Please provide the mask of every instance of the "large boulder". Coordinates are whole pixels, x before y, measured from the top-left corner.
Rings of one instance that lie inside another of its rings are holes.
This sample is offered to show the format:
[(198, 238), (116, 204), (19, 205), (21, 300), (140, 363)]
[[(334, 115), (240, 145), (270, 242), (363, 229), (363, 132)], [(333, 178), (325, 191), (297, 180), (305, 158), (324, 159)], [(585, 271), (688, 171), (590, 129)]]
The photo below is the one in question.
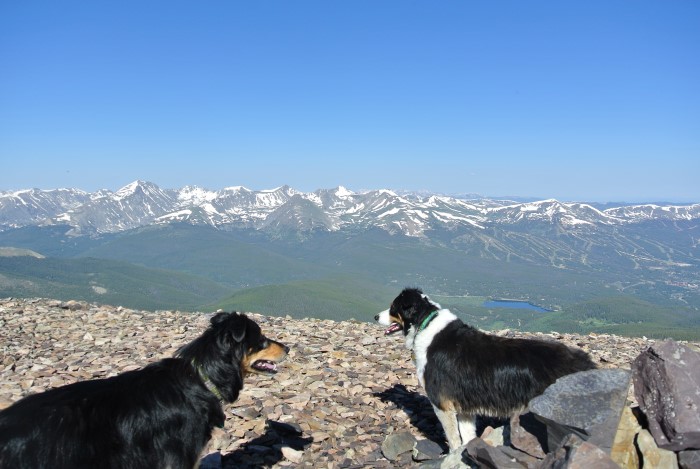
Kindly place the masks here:
[(640, 407), (648, 419), (649, 429), (659, 448), (675, 451), (690, 449), (700, 449), (700, 388), (700, 354), (687, 346), (673, 341), (666, 341), (650, 347), (639, 355), (632, 364), (633, 372), (634, 391)]
[(631, 375), (630, 371), (619, 369), (595, 369), (576, 373), (562, 377), (546, 389), (543, 394), (531, 400), (528, 407), (533, 414), (547, 426), (548, 438), (548, 451), (555, 451), (569, 435), (574, 434), (596, 446), (609, 454), (612, 447), (620, 418), (628, 393)]

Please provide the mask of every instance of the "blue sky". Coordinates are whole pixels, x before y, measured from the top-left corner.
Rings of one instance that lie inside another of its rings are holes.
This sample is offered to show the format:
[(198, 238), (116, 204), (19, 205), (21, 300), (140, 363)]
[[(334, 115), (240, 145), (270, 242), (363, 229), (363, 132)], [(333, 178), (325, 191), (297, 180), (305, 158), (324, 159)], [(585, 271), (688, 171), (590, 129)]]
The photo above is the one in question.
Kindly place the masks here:
[(287, 184), (303, 192), (343, 185), (354, 190), (386, 188), (499, 196), (510, 195), (590, 201), (700, 201), (700, 1), (363, 1), (167, 1), (72, 2), (7, 0), (0, 3), (0, 189), (77, 187), (85, 190), (116, 189), (139, 178), (170, 189), (192, 184), (214, 190), (239, 184), (257, 190)]

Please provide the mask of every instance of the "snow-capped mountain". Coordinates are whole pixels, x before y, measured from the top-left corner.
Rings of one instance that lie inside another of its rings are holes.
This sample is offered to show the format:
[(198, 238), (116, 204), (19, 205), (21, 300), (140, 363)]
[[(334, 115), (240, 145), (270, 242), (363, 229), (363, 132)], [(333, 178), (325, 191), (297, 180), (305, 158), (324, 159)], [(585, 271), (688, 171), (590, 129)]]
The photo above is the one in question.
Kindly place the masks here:
[(57, 215), (84, 205), (90, 201), (90, 194), (80, 190), (72, 189), (41, 190), (36, 189), (30, 189), (13, 192), (0, 192), (0, 227), (15, 227), (39, 224), (54, 219)]
[(591, 226), (602, 225), (612, 225), (635, 221), (636, 217), (617, 216), (609, 211), (601, 211), (588, 204), (582, 203), (562, 203), (552, 199), (535, 202), (515, 204), (491, 209), (492, 218), (495, 222), (510, 224), (518, 222), (542, 222), (560, 225), (564, 227), (572, 227), (587, 225)]
[(663, 206), (651, 204), (645, 204), (643, 205), (629, 206), (609, 209), (604, 211), (612, 216), (623, 219), (646, 220), (691, 220), (700, 218), (700, 204), (684, 206)]
[(265, 230), (289, 230), (296, 231), (380, 228), (389, 232), (422, 238), (437, 229), (480, 231), (494, 226), (539, 224), (570, 232), (655, 220), (674, 221), (700, 219), (700, 204), (680, 206), (638, 205), (599, 210), (587, 203), (564, 203), (553, 200), (522, 203), (476, 198), (465, 199), (429, 194), (376, 190), (357, 193), (341, 187), (306, 193), (284, 186), (275, 189), (257, 191), (238, 186), (213, 191), (189, 185), (180, 189), (163, 189), (150, 182), (136, 181), (115, 192), (105, 190), (89, 193), (76, 189), (39, 190), (35, 189), (0, 193), (0, 230), (36, 225), (71, 225), (73, 235), (112, 233), (149, 225), (179, 222), (209, 225), (222, 228), (233, 226)]

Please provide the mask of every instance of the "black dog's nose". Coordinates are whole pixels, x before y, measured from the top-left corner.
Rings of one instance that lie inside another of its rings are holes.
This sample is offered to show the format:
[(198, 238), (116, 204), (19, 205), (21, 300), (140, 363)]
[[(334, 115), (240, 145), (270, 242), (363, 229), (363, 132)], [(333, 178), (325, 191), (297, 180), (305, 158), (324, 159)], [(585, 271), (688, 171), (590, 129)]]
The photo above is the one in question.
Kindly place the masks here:
[(379, 320), (379, 315), (378, 314), (376, 315), (375, 316), (374, 318), (376, 322), (377, 321)]
[(290, 349), (290, 347), (288, 346), (284, 346), (284, 349), (285, 353), (289, 353)]

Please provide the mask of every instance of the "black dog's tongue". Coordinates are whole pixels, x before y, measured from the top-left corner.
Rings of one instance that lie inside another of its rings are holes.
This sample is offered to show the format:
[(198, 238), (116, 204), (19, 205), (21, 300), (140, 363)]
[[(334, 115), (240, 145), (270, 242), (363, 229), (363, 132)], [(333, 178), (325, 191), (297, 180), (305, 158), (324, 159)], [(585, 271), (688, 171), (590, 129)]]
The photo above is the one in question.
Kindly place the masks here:
[(393, 323), (386, 329), (385, 334), (385, 335), (389, 335), (399, 331), (401, 330), (401, 325), (397, 323)]

